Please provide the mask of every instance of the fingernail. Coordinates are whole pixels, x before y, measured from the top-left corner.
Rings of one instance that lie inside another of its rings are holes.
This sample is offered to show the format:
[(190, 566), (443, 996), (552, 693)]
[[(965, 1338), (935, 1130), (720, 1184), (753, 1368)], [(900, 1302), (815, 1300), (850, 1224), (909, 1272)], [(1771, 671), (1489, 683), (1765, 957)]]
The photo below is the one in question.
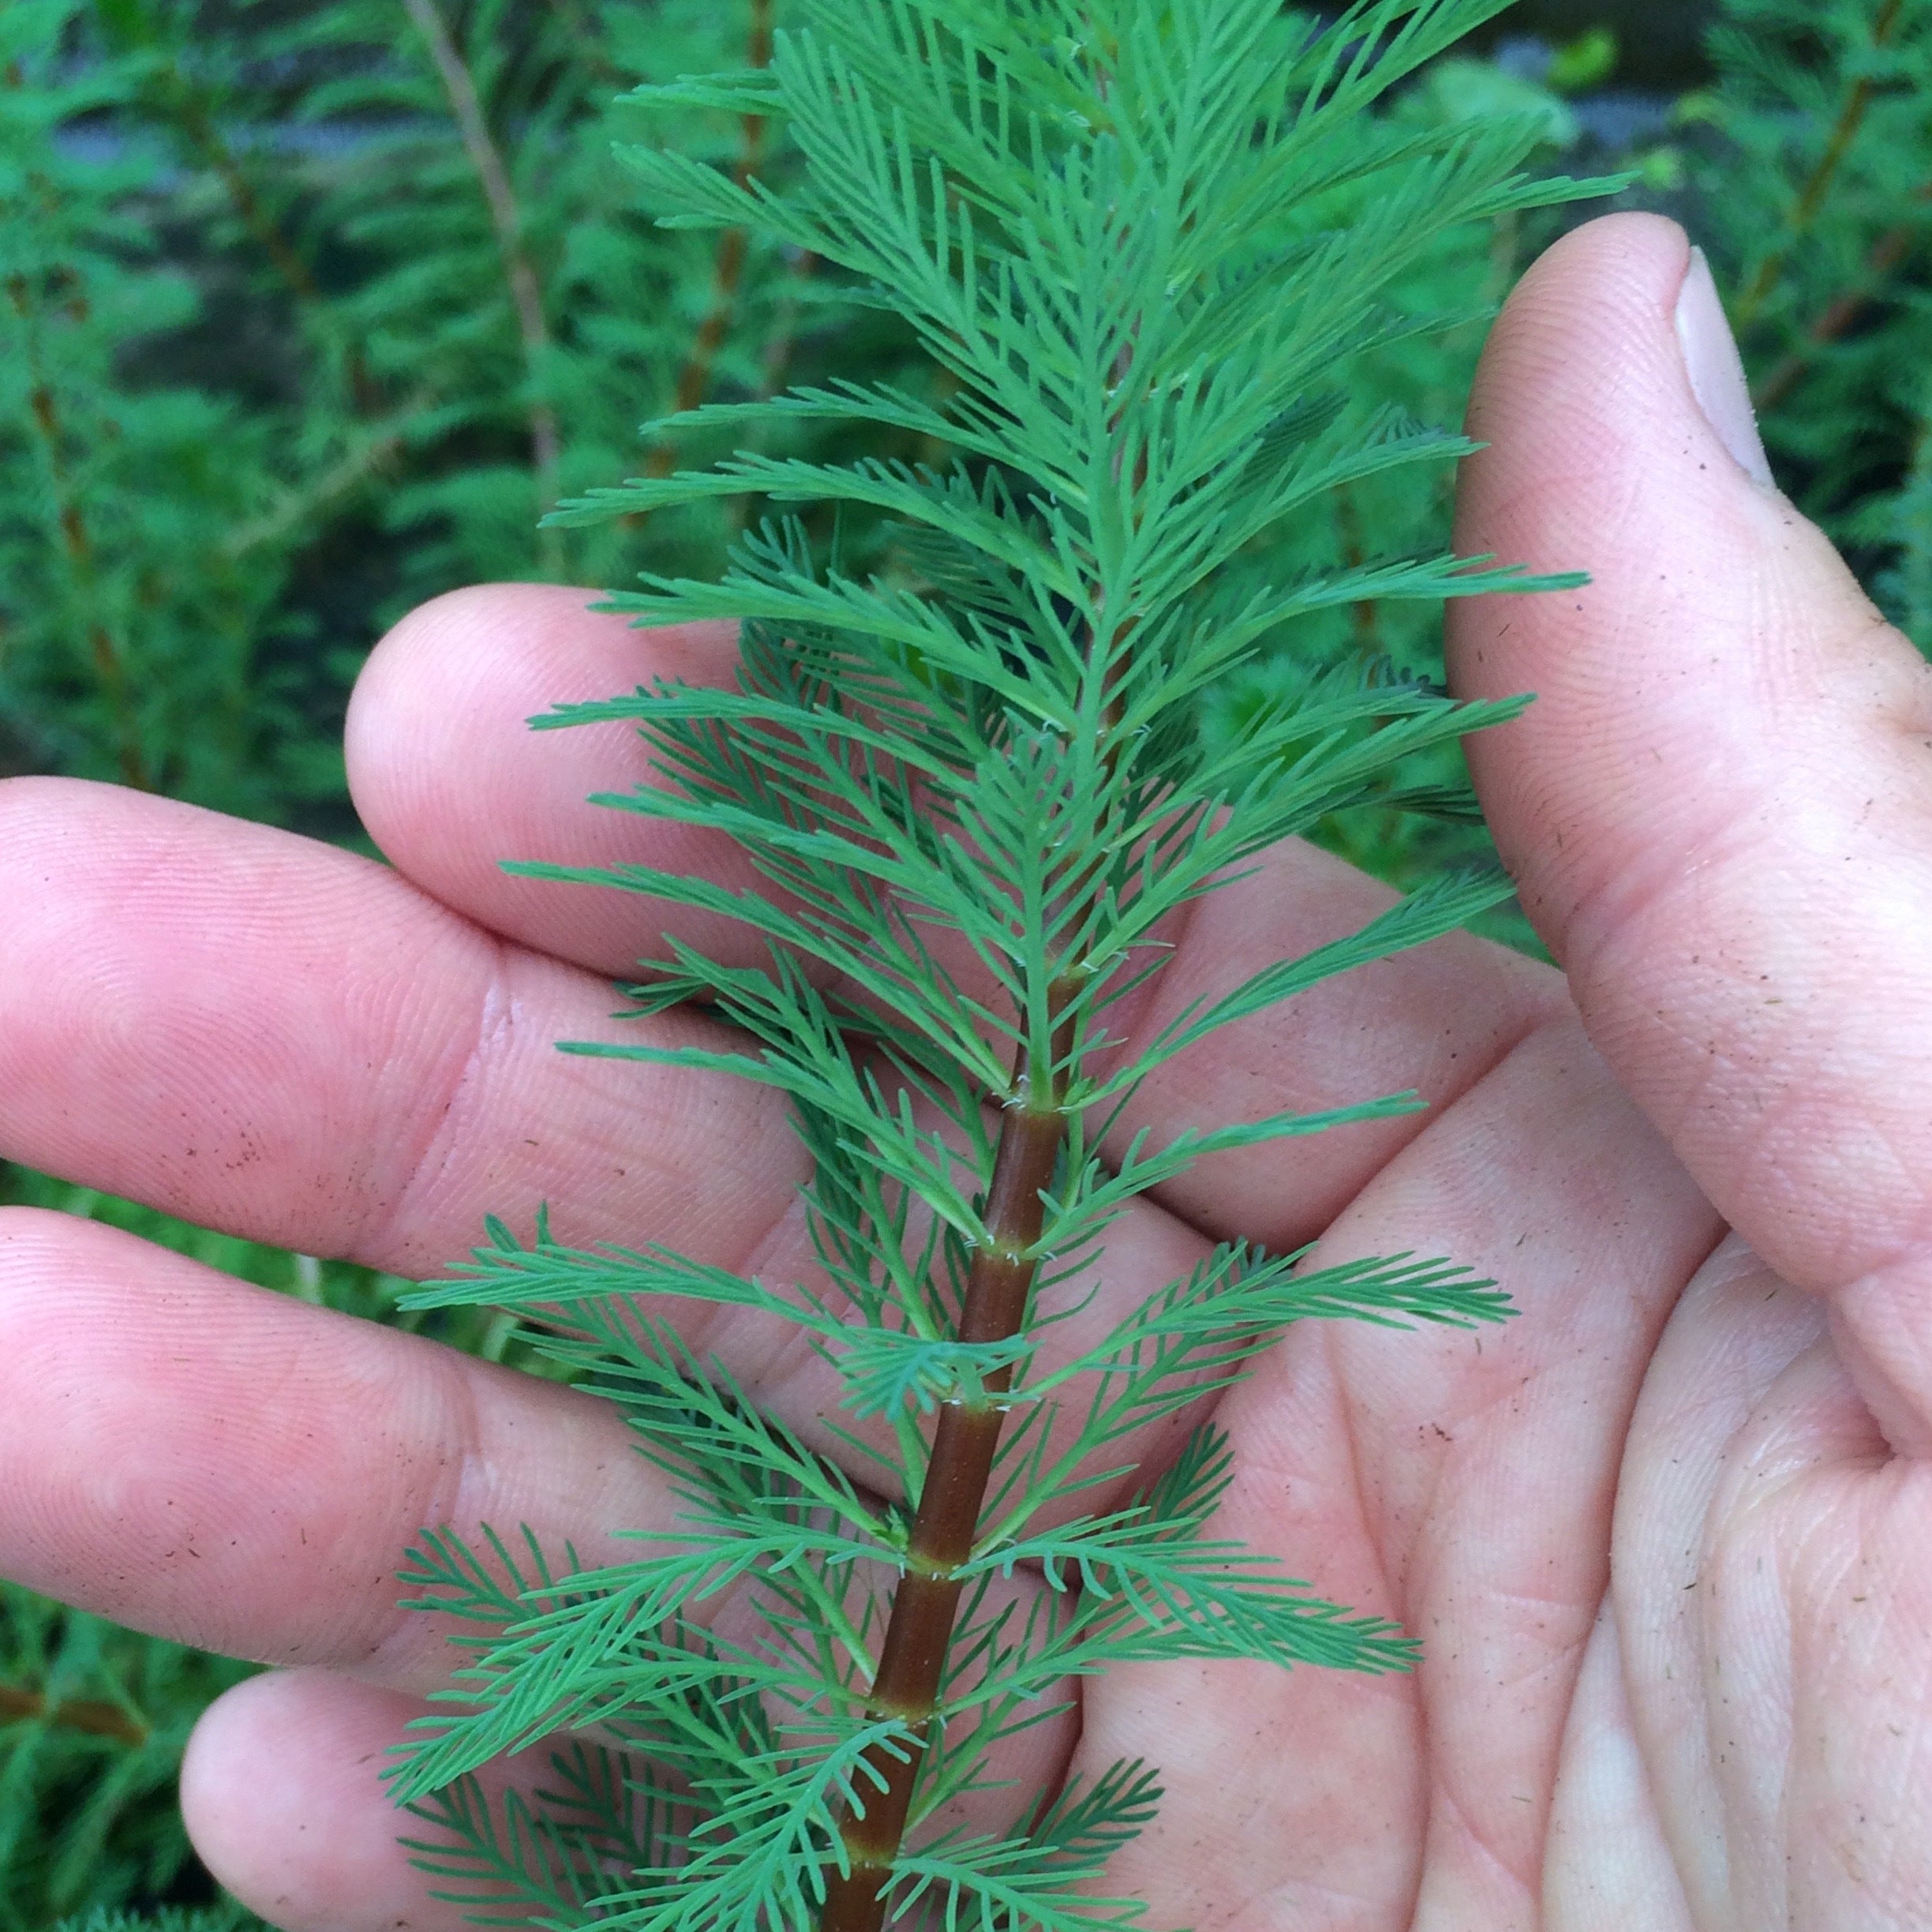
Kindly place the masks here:
[(1766, 489), (1777, 489), (1759, 432), (1743, 365), (1705, 256), (1694, 246), (1675, 309), (1676, 328), (1691, 388), (1707, 421), (1729, 453), (1754, 480)]

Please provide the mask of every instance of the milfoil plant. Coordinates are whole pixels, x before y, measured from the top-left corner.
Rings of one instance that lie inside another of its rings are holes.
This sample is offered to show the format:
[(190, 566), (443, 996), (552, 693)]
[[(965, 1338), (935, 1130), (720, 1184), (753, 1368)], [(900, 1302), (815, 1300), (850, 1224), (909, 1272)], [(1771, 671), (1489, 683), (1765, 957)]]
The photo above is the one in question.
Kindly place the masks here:
[[(1302, 668), (1222, 735), (1202, 729), (1203, 696), (1237, 668), (1296, 649), (1297, 620), (1340, 604), (1531, 590), (1564, 582), (1455, 556), (1397, 559), (1290, 579), (1269, 567), (1269, 537), (1351, 479), (1466, 451), (1460, 439), (1352, 407), (1345, 364), (1368, 345), (1458, 319), (1402, 313), (1389, 294), (1442, 230), (1584, 192), (1522, 172), (1535, 122), (1419, 127), (1375, 104), (1504, 0), (1364, 0), (1326, 28), (1270, 0), (803, 0), (766, 68), (645, 89), (643, 99), (781, 122), (803, 171), (787, 196), (666, 152), (627, 154), (664, 221), (754, 230), (845, 271), (850, 296), (904, 316), (938, 368), (932, 395), (842, 383), (673, 417), (655, 435), (742, 428), (762, 440), (710, 470), (646, 477), (564, 507), (580, 522), (722, 496), (816, 507), (751, 525), (721, 582), (653, 578), (608, 602), (646, 623), (735, 619), (743, 657), (731, 689), (665, 683), (535, 721), (635, 721), (656, 778), (605, 805), (732, 835), (764, 883), (755, 891), (646, 866), (516, 870), (627, 889), (742, 923), (762, 963), (721, 962), (672, 936), (630, 994), (635, 1016), (698, 1002), (742, 1036), (728, 1052), (612, 1039), (565, 1050), (702, 1069), (778, 1088), (809, 1156), (810, 1279), (752, 1279), (653, 1245), (573, 1249), (540, 1215), (528, 1245), (497, 1222), (471, 1264), (410, 1297), (525, 1311), (543, 1349), (623, 1409), (680, 1502), (676, 1530), (637, 1533), (635, 1559), (590, 1568), (518, 1530), (425, 1533), (405, 1571), (419, 1604), (487, 1627), (395, 1771), (421, 1863), (481, 1922), (691, 1932), (868, 1932), (889, 1922), (1056, 1932), (1134, 1923), (1143, 1908), (1107, 1891), (1105, 1863), (1158, 1807), (1159, 1767), (1129, 1762), (1058, 1790), (997, 1793), (1002, 1746), (1077, 1701), (1080, 1679), (1128, 1661), (1234, 1658), (1383, 1673), (1411, 1665), (1411, 1642), (1215, 1533), (1229, 1460), (1214, 1402), (1286, 1324), (1315, 1317), (1476, 1324), (1504, 1313), (1503, 1296), (1447, 1260), (1401, 1254), (1327, 1267), (1234, 1241), (1109, 1326), (1084, 1323), (1128, 1207), (1218, 1152), (1414, 1110), (1413, 1093), (1174, 1132), (1124, 1124), (1148, 1077), (1211, 1035), (1327, 979), (1449, 931), (1507, 890), (1495, 874), (1449, 878), (1413, 893), (1362, 929), (1129, 1035), (1122, 1008), (1159, 975), (1186, 908), (1271, 845), (1362, 799), (1459, 808), (1404, 770), (1443, 742), (1513, 714), (1389, 672)], [(844, 1410), (808, 1438), (680, 1339), (679, 1313), (708, 1303), (794, 1325), (835, 1372)], [(772, 451), (803, 421), (931, 455), (824, 466)], [(492, 1800), (477, 1769), (560, 1732), (547, 1777)]]

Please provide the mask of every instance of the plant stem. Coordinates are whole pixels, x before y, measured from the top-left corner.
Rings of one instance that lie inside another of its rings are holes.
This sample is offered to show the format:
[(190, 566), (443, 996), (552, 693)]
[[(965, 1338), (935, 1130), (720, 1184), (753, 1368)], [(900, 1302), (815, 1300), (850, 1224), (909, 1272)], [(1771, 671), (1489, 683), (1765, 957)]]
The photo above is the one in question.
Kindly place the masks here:
[(139, 0), (132, 6), (97, 9), (99, 22), (116, 51), (133, 51), (155, 57), (155, 78), (142, 87), (175, 122), (185, 143), (204, 160), (221, 183), (242, 223), (261, 248), (290, 292), (302, 304), (319, 303), (321, 295), (310, 269), (287, 236), (264, 206), (215, 122), (204, 90), (195, 85), (181, 69), (178, 47), (167, 44), (152, 8)]
[[(227, 193), (238, 215), (295, 300), (331, 333), (336, 333), (322, 292), (309, 267), (281, 226), (267, 210), (208, 108), (173, 64), (171, 55), (163, 107), (174, 111), (185, 140), (202, 158)], [(374, 414), (383, 405), (383, 390), (369, 369), (361, 345), (353, 342), (346, 345), (344, 369), (355, 410), (365, 416)]]
[[(79, 498), (67, 470), (56, 399), (43, 354), (39, 318), (28, 276), (17, 271), (8, 276), (6, 286), (24, 337), (30, 388), (30, 408), (45, 455), (57, 523), (78, 605), (87, 627), (89, 650), (98, 681), (114, 721), (121, 773), (125, 782), (136, 789), (154, 788), (141, 740), (140, 723), (122, 653), (102, 612), (94, 552)], [(58, 194), (51, 181), (36, 169), (26, 176), (51, 220), (58, 208)], [(4, 71), (4, 83), (10, 91), (24, 88), (26, 78), (18, 62), (10, 62)]]
[[(750, 239), (746, 228), (738, 226), (722, 231), (715, 249), (711, 301), (695, 335), (676, 387), (672, 411), (680, 414), (699, 406), (709, 389), (716, 358), (731, 326)], [(762, 161), (767, 125), (766, 117), (748, 114), (741, 117), (741, 148), (734, 171), (735, 185), (742, 190), (747, 185)], [(772, 0), (751, 0), (747, 58), (749, 67), (759, 69), (769, 65), (772, 50)], [(676, 466), (679, 450), (674, 440), (666, 439), (657, 444), (647, 459), (646, 474), (654, 478), (669, 476)]]
[[(232, 145), (221, 130), (210, 90), (182, 69), (181, 47), (170, 40), (148, 0), (139, 0), (130, 6), (96, 9), (96, 18), (117, 51), (137, 52), (153, 57), (154, 77), (142, 83), (141, 93), (173, 126), (185, 147), (204, 163), (223, 187), (238, 218), (294, 301), (332, 335), (338, 335), (312, 269), (287, 232), (264, 203)], [(357, 412), (371, 415), (382, 406), (383, 398), (360, 345), (351, 341), (345, 346), (345, 370)]]
[[(501, 154), (491, 135), (472, 77), (433, 0), (402, 0), (406, 9), (426, 40), (494, 225), (522, 347), (530, 395), (527, 414), (537, 492), (542, 509), (553, 506), (560, 494), (560, 440), (556, 410), (545, 396), (548, 384), (549, 335), (539, 280), (522, 242), (521, 212)], [(540, 531), (540, 564), (547, 576), (562, 574), (561, 534), (553, 529)]]
[(178, 73), (170, 65), (166, 104), (178, 116), (184, 137), (204, 160), (224, 187), (239, 219), (261, 249), (291, 294), (305, 305), (319, 305), (322, 294), (310, 269), (281, 227), (268, 213), (226, 140), (223, 139), (204, 103), (196, 98)]
[[(1754, 400), (1761, 413), (1781, 404), (1803, 378), (1820, 351), (1840, 339), (1881, 295), (1885, 279), (1904, 263), (1921, 233), (1923, 223), (1900, 223), (1879, 237), (1869, 250), (1865, 261), (1863, 285), (1840, 290), (1807, 327), (1799, 344), (1777, 362), (1755, 389)], [(1932, 183), (1926, 183), (1915, 191), (1914, 200), (1922, 202), (1932, 199)]]
[[(801, 303), (796, 286), (816, 273), (820, 257), (805, 251), (791, 264), (792, 279), (779, 305), (762, 357), (758, 400), (768, 402), (786, 387), (795, 351)], [(725, 515), (728, 533), (734, 540), (743, 531), (751, 499), (739, 495), (727, 500)], [(751, 451), (762, 451), (767, 440), (762, 425), (754, 432), (747, 446)]]
[(426, 388), (418, 391), (397, 413), (383, 423), (371, 425), (367, 432), (330, 468), (307, 480), (304, 486), (282, 492), (275, 507), (258, 519), (234, 529), (223, 540), (222, 553), (230, 558), (241, 557), (261, 545), (281, 541), (371, 477), (388, 469), (404, 447), (410, 427), (428, 414), (437, 400), (433, 391)]
[[(1361, 568), (1367, 562), (1366, 538), (1360, 507), (1353, 485), (1346, 482), (1334, 486), (1333, 498), (1344, 564), (1351, 570)], [(1365, 665), (1375, 661), (1383, 655), (1377, 607), (1374, 600), (1358, 600), (1350, 605), (1352, 635), (1357, 660)]]
[(586, 68), (604, 84), (623, 88), (634, 84), (634, 77), (627, 74), (610, 59), (600, 24), (593, 21), (580, 0), (549, 0), (551, 12), (559, 18)]
[[(1792, 245), (1808, 229), (1818, 212), (1868, 110), (1875, 88), (1870, 76), (1861, 76), (1848, 89), (1825, 148), (1785, 220), (1784, 243), (1762, 260), (1736, 305), (1735, 321), (1740, 330), (1754, 320), (1780, 277)], [(1871, 44), (1874, 50), (1885, 46), (1902, 10), (1903, 0), (1886, 0), (1873, 24)]]
[(148, 1728), (115, 1705), (103, 1701), (69, 1698), (50, 1707), (44, 1694), (0, 1685), (0, 1724), (33, 1720), (89, 1735), (110, 1738), (136, 1749), (147, 1743), (150, 1734)]
[(81, 505), (66, 463), (58, 403), (41, 355), (38, 323), (27, 277), (17, 272), (6, 279), (7, 294), (21, 324), (26, 343), (30, 407), (47, 463), (56, 524), (85, 630), (95, 676), (113, 721), (119, 769), (124, 782), (135, 789), (155, 788), (142, 744), (140, 722), (122, 652), (103, 615), (93, 546)]
[[(880, 1932), (893, 1867), (904, 1837), (919, 1772), (930, 1745), (964, 1581), (957, 1573), (972, 1554), (1002, 1429), (1010, 1368), (987, 1374), (981, 1396), (942, 1404), (909, 1539), (905, 1573), (895, 1595), (867, 1706), (870, 1717), (899, 1718), (922, 1740), (912, 1748), (877, 1747), (867, 1756), (863, 1814), (848, 1808), (838, 1825), (850, 1870), (830, 1873), (818, 1932)], [(983, 1219), (989, 1238), (974, 1256), (964, 1297), (957, 1337), (970, 1343), (1005, 1340), (1023, 1326), (1037, 1265), (1044, 1200), (1067, 1129), (1063, 1107), (1071, 1028), (1061, 1018), (1080, 983), (1065, 975), (1048, 989), (1054, 1063), (1034, 1093), (1023, 1054), (1014, 1085), (1027, 1099), (1004, 1116)]]

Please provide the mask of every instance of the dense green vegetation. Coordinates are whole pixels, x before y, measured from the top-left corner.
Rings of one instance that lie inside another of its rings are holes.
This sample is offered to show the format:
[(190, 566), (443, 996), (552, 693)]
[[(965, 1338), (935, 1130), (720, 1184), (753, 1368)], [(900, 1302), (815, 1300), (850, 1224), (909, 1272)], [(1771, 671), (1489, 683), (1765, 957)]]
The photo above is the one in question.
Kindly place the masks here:
[[(859, 375), (934, 396), (938, 377), (898, 320), (844, 299), (839, 278), (809, 254), (648, 223), (609, 150), (640, 131), (619, 96), (638, 80), (760, 60), (785, 0), (11, 0), (0, 9), (0, 768), (113, 779), (355, 844), (338, 751), (341, 707), (361, 656), (386, 625), (425, 596), (484, 578), (620, 584), (640, 567), (705, 578), (720, 568), (742, 506), (688, 506), (594, 529), (537, 529), (541, 507), (624, 474), (661, 474), (727, 447), (639, 449), (635, 425), (678, 406)], [(1923, 646), (1932, 646), (1931, 132), (1924, 125), (1932, 9), (1915, 0), (1724, 0), (1705, 58), (1667, 77), (1619, 60), (1608, 6), (1542, 9), (1559, 40), (1504, 39), (1439, 62), (1386, 111), (1424, 121), (1526, 107), (1544, 116), (1552, 171), (1634, 170), (1622, 204), (1660, 207), (1689, 223), (1727, 290), (1784, 485), (1845, 545), (1873, 593)], [(172, 1811), (173, 1774), (196, 1713), (245, 1670), (0, 1587), (0, 1932), (122, 1910), (215, 1905)], [(1425, 421), (1454, 423), (1492, 305), (1567, 212), (1540, 212), (1447, 239), (1406, 294), (1416, 310), (1466, 309), (1465, 325), (1380, 350), (1366, 373), (1372, 399)], [(42, 1176), (0, 1170), (0, 1197), (101, 1215), (260, 1283), (500, 1354), (508, 1330), (483, 1312), (399, 1313), (396, 1281), (202, 1232)], [(1311, 565), (1440, 546), (1451, 477), (1406, 469), (1335, 491), (1329, 512), (1284, 539)], [(1331, 613), (1326, 654), (1432, 669), (1433, 612), (1365, 602)], [(1480, 833), (1387, 814), (1334, 833), (1351, 857), (1399, 879)], [(735, 170), (788, 168), (776, 129), (695, 108), (649, 135)], [(1221, 717), (1252, 704), (1307, 665), (1270, 667), (1216, 695)], [(902, 568), (889, 528), (852, 527), (841, 540), (878, 570)], [(807, 426), (769, 454), (851, 455), (836, 432)], [(911, 438), (874, 453), (918, 461), (942, 453)]]

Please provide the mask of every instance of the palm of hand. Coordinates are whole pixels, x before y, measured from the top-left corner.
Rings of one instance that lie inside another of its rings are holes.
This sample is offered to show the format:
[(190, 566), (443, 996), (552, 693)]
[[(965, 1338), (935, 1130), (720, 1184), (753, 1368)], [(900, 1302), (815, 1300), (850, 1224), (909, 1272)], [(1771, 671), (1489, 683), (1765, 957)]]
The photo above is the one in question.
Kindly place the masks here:
[[(1035, 1733), (1027, 1777), (1141, 1756), (1163, 1769), (1163, 1814), (1110, 1875), (1160, 1923), (1347, 1931), (1914, 1925), (1932, 1913), (1932, 1863), (1911, 1826), (1926, 1799), (1926, 1352), (1916, 1313), (1912, 1056), (1932, 1057), (1932, 1016), (1870, 1012), (1859, 975), (1903, 972), (1923, 864), (1863, 828), (1863, 800), (1906, 787), (1923, 673), (1878, 635), (1822, 548), (1692, 420), (1668, 327), (1684, 249), (1663, 225), (1625, 219), (1586, 230), (1539, 270), (1498, 332), (1483, 402), (1497, 447), (1465, 485), (1466, 546), (1597, 565), (1586, 599), (1469, 612), (1458, 634), (1464, 683), (1482, 695), (1535, 687), (1543, 702), (1479, 754), (1492, 812), (1605, 1059), (1589, 1046), (1556, 974), (1455, 938), (1315, 992), (1147, 1099), (1177, 1123), (1422, 1087), (1432, 1114), (1222, 1158), (1133, 1217), (1111, 1244), (1106, 1297), (1144, 1295), (1223, 1237), (1450, 1255), (1503, 1281), (1522, 1313), (1485, 1336), (1304, 1327), (1220, 1404), (1239, 1462), (1224, 1526), (1339, 1600), (1399, 1618), (1426, 1646), (1416, 1678), (1373, 1680), (1217, 1664), (1127, 1667), (1088, 1686), (1078, 1722)], [(495, 858), (636, 835), (584, 818), (582, 794), (627, 781), (623, 728), (531, 745), (514, 721), (552, 702), (715, 667), (717, 638), (631, 633), (560, 591), (466, 593), (414, 618), (373, 662), (351, 726), (359, 803), (407, 881), (299, 842), (112, 792), (23, 782), (0, 803), (0, 867), (22, 880), (0, 1070), (8, 1152), (258, 1237), (428, 1273), (469, 1244), (482, 1211), (548, 1198), (577, 1240), (640, 1237), (779, 1275), (798, 1247), (796, 1153), (769, 1097), (706, 1078), (560, 1058), (549, 1043), (593, 1032), (646, 933), (630, 908), (496, 873)], [(258, 1910), (293, 1928), (436, 1924), (373, 1773), (449, 1660), (436, 1633), (394, 1612), (395, 1560), (419, 1524), (531, 1523), (550, 1546), (666, 1518), (672, 1505), (597, 1404), (235, 1285), (102, 1228), (15, 1211), (0, 1219), (9, 1425), (0, 1437), (0, 1564), (29, 1582), (189, 1640), (301, 1668), (253, 1680), (211, 1713), (189, 1755), (184, 1798), (207, 1857)], [(1361, 922), (1380, 891), (1316, 854), (1282, 852), (1263, 874), (1205, 903), (1158, 996), (1172, 1002)], [(700, 1337), (774, 1408), (808, 1425), (825, 1393), (765, 1330), (719, 1320)], [(1670, 580), (1716, 538), (1783, 598), (1750, 629), (1724, 586)], [(1662, 788), (1638, 762), (1651, 753), (1709, 782)], [(1722, 1232), (1706, 1193), (1804, 1293)], [(1687, 627), (1714, 639), (1709, 668), (1672, 643)], [(698, 842), (660, 863), (728, 863)]]

